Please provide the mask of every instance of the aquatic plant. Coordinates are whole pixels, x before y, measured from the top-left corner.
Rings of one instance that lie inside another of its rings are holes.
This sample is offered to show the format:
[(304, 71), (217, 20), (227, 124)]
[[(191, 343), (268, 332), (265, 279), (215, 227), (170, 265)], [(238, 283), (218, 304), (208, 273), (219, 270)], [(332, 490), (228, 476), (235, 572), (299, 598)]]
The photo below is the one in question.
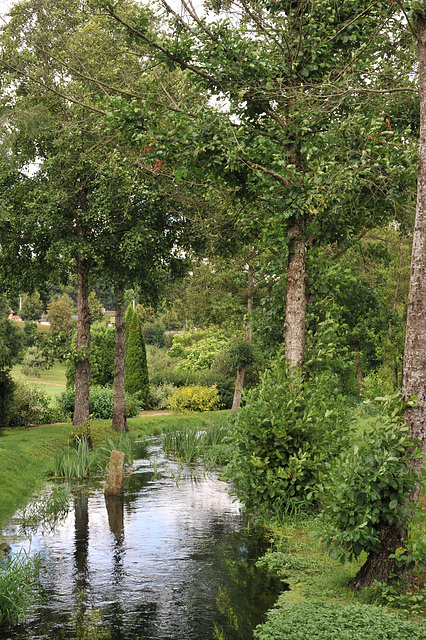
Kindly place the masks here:
[(70, 490), (68, 485), (64, 485), (52, 489), (51, 493), (46, 493), (35, 501), (31, 502), (23, 508), (19, 514), (22, 528), (26, 529), (40, 526), (52, 528), (67, 515), (69, 508), (69, 500)]
[(125, 460), (126, 464), (132, 464), (132, 441), (129, 435), (123, 433), (117, 438), (113, 439), (109, 439), (101, 446), (90, 449), (88, 442), (86, 438), (77, 439), (75, 446), (67, 446), (55, 452), (53, 458), (53, 476), (57, 478), (74, 478), (81, 479), (96, 475), (101, 475), (105, 473), (107, 469), (110, 456), (112, 450), (122, 451), (125, 455)]
[(40, 587), (38, 578), (42, 555), (38, 554), (30, 556), (22, 550), (19, 554), (10, 556), (4, 562), (0, 564), (0, 625), (7, 623), (12, 624), (16, 623), (24, 619), (32, 606), (39, 600), (40, 594)]

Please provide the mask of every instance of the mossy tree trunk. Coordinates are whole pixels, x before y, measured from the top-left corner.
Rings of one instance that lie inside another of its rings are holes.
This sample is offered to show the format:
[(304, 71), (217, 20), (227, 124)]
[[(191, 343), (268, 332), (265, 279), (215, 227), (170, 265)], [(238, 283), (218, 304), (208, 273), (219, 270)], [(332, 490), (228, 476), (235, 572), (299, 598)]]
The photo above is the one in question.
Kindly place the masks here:
[(124, 315), (125, 311), (124, 295), (125, 287), (124, 282), (116, 286), (115, 297), (115, 316), (116, 338), (114, 366), (114, 405), (112, 425), (115, 429), (122, 431), (128, 431), (129, 429), (126, 418), (125, 389), (125, 340), (126, 332)]
[(301, 368), (304, 357), (305, 343), (306, 309), (307, 302), (306, 295), (305, 240), (303, 234), (303, 226), (301, 221), (297, 221), (289, 231), (290, 243), (288, 264), (287, 287), (285, 319), (285, 354), (286, 360), (289, 364), (297, 369)]
[(73, 423), (74, 427), (84, 427), (89, 424), (90, 414), (89, 405), (90, 383), (90, 361), (89, 357), (90, 345), (90, 317), (88, 305), (89, 281), (89, 264), (78, 251), (77, 258), (77, 311), (78, 315), (77, 326), (77, 340), (76, 345), (77, 353), (75, 361), (75, 406)]
[[(402, 391), (403, 400), (407, 401), (413, 396), (417, 396), (416, 406), (407, 409), (404, 415), (408, 425), (409, 437), (418, 439), (422, 452), (426, 447), (426, 422), (425, 418), (426, 408), (426, 1), (422, 12), (417, 15), (419, 63), (420, 133), (417, 191), (417, 202), (412, 254), (407, 316), (406, 338), (404, 356)], [(391, 575), (397, 573), (394, 559), (390, 557), (398, 547), (404, 546), (407, 533), (396, 520), (392, 525), (383, 526), (380, 535), (382, 547), (379, 553), (370, 553), (366, 562), (352, 581), (352, 586), (357, 589), (371, 585), (374, 581), (388, 582)], [(423, 457), (411, 459), (411, 466), (418, 474), (420, 480), (423, 466)], [(420, 490), (420, 481), (409, 499), (413, 504), (417, 503)]]

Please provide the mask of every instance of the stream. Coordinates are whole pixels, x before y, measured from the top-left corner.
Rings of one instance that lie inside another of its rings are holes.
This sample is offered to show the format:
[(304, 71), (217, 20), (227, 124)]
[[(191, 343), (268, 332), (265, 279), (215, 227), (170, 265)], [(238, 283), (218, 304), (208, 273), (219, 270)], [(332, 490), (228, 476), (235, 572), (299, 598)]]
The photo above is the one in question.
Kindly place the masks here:
[(125, 498), (103, 497), (103, 484), (90, 483), (73, 486), (68, 514), (54, 528), (42, 527), (24, 532), (17, 518), (12, 519), (2, 534), (15, 553), (22, 549), (32, 553), (41, 552), (44, 559), (41, 575), (43, 599), (25, 623), (0, 632), (0, 640), (169, 640), (251, 640), (253, 628), (263, 620), (264, 613), (273, 605), (282, 585), (255, 567), (255, 562), (266, 550), (262, 532), (248, 525), (241, 512), (241, 505), (226, 492), (226, 484), (219, 480), (216, 472), (182, 466), (165, 457), (159, 439), (139, 444), (131, 474), (125, 478)]

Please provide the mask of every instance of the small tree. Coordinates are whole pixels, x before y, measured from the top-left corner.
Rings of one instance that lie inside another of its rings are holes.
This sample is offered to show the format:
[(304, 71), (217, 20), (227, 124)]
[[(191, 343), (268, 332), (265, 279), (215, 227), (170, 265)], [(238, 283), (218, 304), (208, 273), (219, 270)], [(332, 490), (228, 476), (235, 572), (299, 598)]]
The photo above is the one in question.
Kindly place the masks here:
[(143, 403), (147, 397), (149, 389), (149, 383), (145, 344), (138, 315), (133, 309), (130, 304), (125, 315), (126, 336), (125, 343), (125, 390), (131, 394), (138, 393), (138, 394)]
[(22, 319), (26, 321), (34, 321), (40, 319), (44, 310), (44, 306), (40, 296), (37, 291), (31, 295), (27, 295), (22, 302), (22, 306), (19, 313)]
[(63, 298), (48, 304), (48, 320), (51, 326), (51, 333), (57, 333), (68, 334), (73, 326), (73, 321), (71, 315), (71, 309), (69, 303)]

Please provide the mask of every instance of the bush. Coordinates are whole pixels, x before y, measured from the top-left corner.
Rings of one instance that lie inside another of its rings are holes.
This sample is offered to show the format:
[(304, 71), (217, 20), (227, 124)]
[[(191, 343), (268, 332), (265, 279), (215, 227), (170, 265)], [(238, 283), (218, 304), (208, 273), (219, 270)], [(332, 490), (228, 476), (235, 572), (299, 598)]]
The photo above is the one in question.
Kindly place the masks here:
[(150, 386), (148, 397), (145, 403), (144, 408), (152, 410), (162, 410), (168, 408), (169, 404), (169, 397), (174, 393), (175, 387), (170, 383), (163, 383), (157, 386)]
[[(90, 359), (91, 373), (90, 380), (92, 385), (112, 385), (114, 380), (114, 366), (115, 348), (116, 332), (114, 327), (109, 327), (102, 323), (98, 323), (91, 326), (90, 330), (91, 334)], [(75, 382), (75, 363), (73, 359), (69, 359), (67, 365), (67, 369), (66, 373), (67, 379), (67, 385), (72, 386)], [(73, 338), (74, 347), (76, 343), (76, 334)]]
[(227, 348), (230, 338), (224, 331), (212, 328), (212, 329), (201, 330), (186, 332), (182, 335), (175, 335), (172, 346), (168, 353), (171, 357), (179, 357), (183, 359), (176, 365), (180, 369), (196, 371), (196, 370), (207, 369), (212, 365), (216, 355), (221, 351)]
[(417, 624), (403, 620), (395, 614), (387, 613), (378, 607), (366, 605), (354, 604), (343, 606), (339, 604), (330, 604), (319, 601), (306, 601), (294, 603), (289, 602), (269, 612), (267, 622), (257, 627), (254, 633), (255, 640), (305, 640), (312, 638), (319, 640), (398, 640), (405, 638), (412, 640), (426, 640), (426, 627), (424, 623)]
[(198, 385), (191, 387), (183, 387), (175, 389), (172, 395), (169, 399), (169, 405), (171, 410), (182, 413), (187, 412), (214, 411), (218, 409), (220, 405), (220, 400), (216, 385), (209, 387), (205, 387)]
[(273, 511), (285, 509), (286, 505), (299, 503), (310, 504), (317, 502), (320, 485), (330, 470), (330, 463), (349, 442), (350, 420), (343, 396), (338, 393), (336, 376), (323, 371), (311, 375), (289, 370), (283, 350), (274, 362), (271, 369), (262, 375), (260, 386), (245, 394), (245, 406), (241, 407), (235, 417), (234, 433), (237, 452), (229, 467), (229, 471), (238, 495), (248, 507)]
[(152, 387), (157, 387), (163, 384), (170, 384), (174, 387), (193, 386), (199, 385), (209, 387), (215, 384), (219, 393), (220, 405), (223, 408), (231, 408), (234, 393), (235, 383), (234, 377), (230, 377), (223, 375), (216, 375), (210, 370), (192, 371), (188, 371), (177, 369), (167, 369), (150, 375), (150, 380)]
[(27, 350), (23, 359), (22, 364), (22, 374), (29, 377), (36, 377), (40, 376), (41, 372), (48, 368), (49, 364), (45, 356), (42, 351), (35, 346), (30, 346)]
[(384, 369), (380, 369), (379, 371), (370, 373), (364, 377), (361, 392), (361, 397), (365, 399), (373, 401), (378, 397), (388, 396), (394, 393), (395, 387), (392, 377), (392, 371), (388, 368)]
[(62, 419), (62, 414), (50, 405), (51, 400), (48, 394), (42, 390), (39, 386), (30, 384), (23, 382), (16, 382), (10, 407), (8, 426), (12, 427), (29, 426), (36, 426), (42, 424), (47, 424), (58, 421)]
[[(90, 414), (97, 419), (112, 419), (114, 404), (114, 392), (111, 388), (99, 386), (94, 386), (90, 388), (89, 407)], [(75, 389), (71, 388), (67, 388), (62, 393), (58, 395), (56, 400), (58, 407), (61, 412), (72, 420), (73, 419), (75, 404)], [(126, 394), (126, 417), (133, 417), (140, 411), (140, 403), (129, 394)]]
[[(323, 537), (331, 549), (331, 555), (341, 561), (356, 559), (363, 552), (379, 553), (382, 547), (382, 532), (396, 521), (400, 521), (404, 527), (409, 527), (415, 506), (409, 500), (409, 494), (414, 491), (419, 477), (409, 466), (414, 442), (407, 437), (408, 426), (400, 417), (404, 408), (401, 402), (397, 407), (392, 406), (397, 397), (391, 396), (386, 410), (394, 412), (392, 417), (385, 417), (364, 433), (360, 442), (347, 453), (342, 456), (326, 484), (323, 505), (324, 510), (321, 517), (325, 531)], [(408, 557), (400, 548), (401, 561)]]

